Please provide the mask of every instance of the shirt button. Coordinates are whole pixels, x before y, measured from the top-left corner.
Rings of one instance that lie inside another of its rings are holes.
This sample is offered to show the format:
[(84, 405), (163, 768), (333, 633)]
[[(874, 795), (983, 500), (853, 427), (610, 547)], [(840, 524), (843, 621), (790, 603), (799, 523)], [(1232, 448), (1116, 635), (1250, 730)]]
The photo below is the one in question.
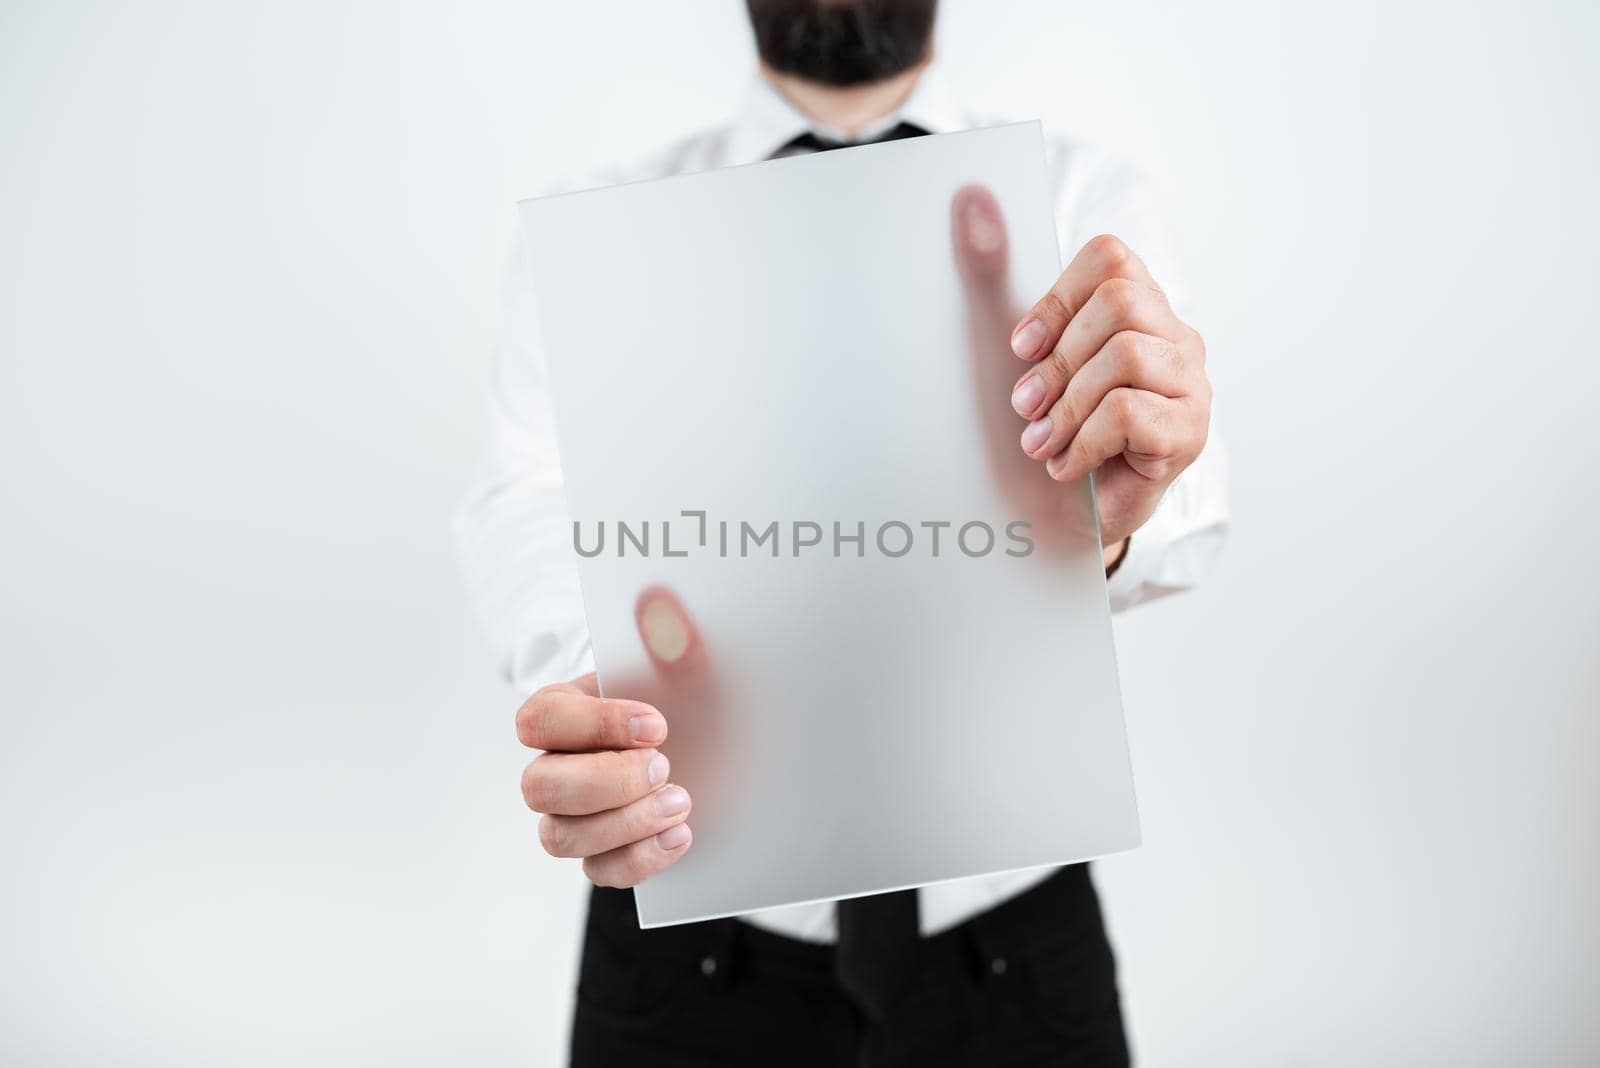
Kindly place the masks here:
[(1006, 975), (1008, 968), (1008, 963), (1004, 957), (994, 957), (990, 963), (990, 969), (993, 975), (998, 977)]
[(700, 968), (702, 975), (708, 978), (712, 978), (716, 975), (718, 968), (718, 962), (714, 956), (705, 956), (700, 963)]

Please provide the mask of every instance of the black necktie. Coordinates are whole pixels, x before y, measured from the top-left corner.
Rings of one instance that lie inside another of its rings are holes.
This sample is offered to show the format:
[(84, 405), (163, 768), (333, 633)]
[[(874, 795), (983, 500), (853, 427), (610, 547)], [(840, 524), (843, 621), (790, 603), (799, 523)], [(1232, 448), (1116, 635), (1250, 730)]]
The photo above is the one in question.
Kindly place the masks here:
[[(834, 972), (839, 983), (870, 1017), (882, 1021), (915, 970), (919, 939), (918, 899), (916, 890), (907, 890), (840, 901), (836, 907), (838, 938)], [(852, 145), (807, 132), (796, 137), (775, 152), (773, 158), (827, 151)], [(870, 144), (925, 135), (928, 131), (903, 121), (878, 136), (857, 144)]]
[(860, 142), (844, 142), (821, 137), (809, 131), (795, 137), (776, 151), (771, 158), (777, 158), (821, 152), (864, 144), (873, 144), (925, 135), (929, 131), (909, 123), (901, 122), (875, 137)]
[(919, 944), (918, 896), (916, 890), (906, 890), (840, 901), (836, 907), (838, 938), (834, 973), (842, 986), (872, 1018), (882, 1021), (914, 972)]

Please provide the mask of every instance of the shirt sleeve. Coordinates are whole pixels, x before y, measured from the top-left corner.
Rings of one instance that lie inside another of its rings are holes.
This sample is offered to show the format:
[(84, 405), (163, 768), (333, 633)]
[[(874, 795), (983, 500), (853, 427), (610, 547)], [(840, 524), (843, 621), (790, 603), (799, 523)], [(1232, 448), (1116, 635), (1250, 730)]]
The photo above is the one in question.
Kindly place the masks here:
[[(1131, 536), (1126, 553), (1107, 584), (1111, 607), (1115, 611), (1195, 586), (1219, 558), (1230, 522), (1227, 452), (1217, 427), (1216, 407), (1213, 403), (1212, 425), (1202, 455), (1171, 484), (1150, 519)], [(1064, 264), (1091, 238), (1100, 234), (1112, 234), (1123, 240), (1145, 263), (1181, 318), (1203, 331), (1203, 324), (1193, 317), (1186, 285), (1148, 183), (1135, 166), (1069, 143), (1058, 148), (1051, 168), (1057, 194), (1057, 222)]]
[(489, 433), (485, 455), (454, 521), (455, 540), (469, 594), (503, 675), (523, 692), (593, 671), (593, 660), (571, 543), (571, 524), (566, 504), (531, 276), (530, 252), (519, 224), (504, 284), (502, 332), (494, 357), (488, 400)]

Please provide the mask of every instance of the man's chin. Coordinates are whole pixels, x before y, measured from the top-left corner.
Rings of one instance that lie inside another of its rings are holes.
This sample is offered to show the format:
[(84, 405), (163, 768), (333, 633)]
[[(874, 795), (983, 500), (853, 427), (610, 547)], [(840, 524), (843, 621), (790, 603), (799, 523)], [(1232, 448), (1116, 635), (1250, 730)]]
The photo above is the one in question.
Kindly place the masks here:
[(938, 0), (746, 0), (761, 61), (774, 70), (833, 87), (852, 87), (884, 81), (919, 65), (928, 55)]

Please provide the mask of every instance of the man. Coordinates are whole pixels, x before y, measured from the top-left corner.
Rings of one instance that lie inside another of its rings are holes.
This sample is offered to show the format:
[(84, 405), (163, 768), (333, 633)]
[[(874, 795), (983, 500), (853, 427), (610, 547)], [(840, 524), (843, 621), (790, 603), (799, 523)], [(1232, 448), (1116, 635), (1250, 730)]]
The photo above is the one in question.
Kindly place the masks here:
[[(509, 677), (534, 693), (516, 714), (519, 739), (542, 753), (527, 767), (522, 784), (547, 852), (580, 860), (593, 889), (571, 1043), (575, 1065), (1118, 1064), (1128, 1060), (1110, 954), (1087, 866), (982, 878), (831, 905), (805, 906), (645, 932), (636, 926), (630, 888), (679, 860), (691, 847), (690, 796), (670, 780), (670, 764), (658, 748), (670, 728), (660, 711), (620, 695), (599, 699), (570, 545), (525, 250), (520, 250), (507, 288), (508, 316), (492, 394), (494, 436), (489, 467), (458, 522), (465, 568)], [(1004, 384), (1017, 414), (1018, 449), (1046, 478), (1065, 483), (1095, 473), (1112, 604), (1117, 609), (1193, 585), (1217, 552), (1227, 521), (1225, 474), (1216, 441), (1206, 447), (1211, 404), (1203, 341), (1174, 309), (1181, 299), (1164, 240), (1133, 173), (1081, 145), (1057, 140), (1048, 147), (1061, 245), (1076, 253), (1053, 287), (1009, 327), (1015, 363)], [(618, 178), (664, 176), (883, 139), (983, 126), (949, 102), (930, 60), (935, 0), (748, 0), (760, 60), (759, 77), (739, 117)], [(970, 275), (1003, 251), (1007, 235), (993, 200), (976, 189), (954, 204), (955, 241)], [(638, 615), (648, 646), (669, 660), (691, 646), (694, 624), (669, 600)]]

